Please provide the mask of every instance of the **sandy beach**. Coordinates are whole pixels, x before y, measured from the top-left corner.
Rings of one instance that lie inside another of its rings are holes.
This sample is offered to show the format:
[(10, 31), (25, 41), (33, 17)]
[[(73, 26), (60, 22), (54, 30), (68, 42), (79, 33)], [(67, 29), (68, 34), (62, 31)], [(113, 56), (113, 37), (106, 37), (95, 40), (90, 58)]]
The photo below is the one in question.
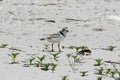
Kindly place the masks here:
[[(120, 23), (120, 8), (119, 10), (120, 4), (120, 0), (4, 0), (0, 2), (0, 80), (120, 80)], [(60, 31), (63, 27), (68, 27), (69, 31), (65, 39), (61, 44), (62, 52), (58, 53), (57, 44), (54, 44), (55, 52), (50, 52), (51, 48), (51, 43), (45, 41), (41, 41), (40, 39), (49, 36), (46, 34), (51, 34)], [(81, 51), (77, 52), (75, 48), (80, 47), (87, 47), (91, 51), (90, 55), (84, 55), (80, 54), (78, 55), (76, 54)], [(43, 57), (45, 54), (45, 58), (43, 61), (43, 66), (36, 66), (38, 61), (38, 57)], [(13, 53), (20, 53), (15, 59), (15, 64), (13, 58), (9, 55)], [(43, 70), (46, 64), (50, 63), (49, 70)], [(101, 64), (96, 66), (96, 59), (101, 59)], [(51, 54), (56, 54), (59, 53), (56, 61)], [(98, 73), (100, 68), (104, 68), (102, 74)], [(77, 61), (75, 63), (73, 56), (77, 55)], [(55, 71), (52, 71), (53, 64), (56, 64)], [(82, 76), (82, 72), (86, 71), (86, 75)], [(33, 59), (33, 61), (30, 65), (30, 59)], [(111, 69), (111, 71), (107, 73), (107, 69)], [(48, 43), (50, 45), (45, 48)], [(72, 49), (71, 46), (75, 46)], [(99, 76), (102, 79), (98, 79)], [(67, 56), (70, 55), (70, 57)]]

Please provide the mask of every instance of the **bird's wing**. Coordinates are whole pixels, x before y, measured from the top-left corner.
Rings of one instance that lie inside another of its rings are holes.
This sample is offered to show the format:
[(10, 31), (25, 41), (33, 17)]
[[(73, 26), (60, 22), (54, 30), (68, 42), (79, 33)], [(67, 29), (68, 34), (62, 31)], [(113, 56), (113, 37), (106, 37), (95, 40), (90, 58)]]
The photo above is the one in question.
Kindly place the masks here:
[(54, 34), (50, 35), (51, 38), (55, 38), (60, 36), (60, 34)]

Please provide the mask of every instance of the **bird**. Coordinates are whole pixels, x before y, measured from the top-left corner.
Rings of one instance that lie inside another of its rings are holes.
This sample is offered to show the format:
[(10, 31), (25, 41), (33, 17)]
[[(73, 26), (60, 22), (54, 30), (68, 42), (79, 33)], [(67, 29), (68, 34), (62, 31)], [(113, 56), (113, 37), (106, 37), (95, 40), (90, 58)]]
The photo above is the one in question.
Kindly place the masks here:
[(60, 43), (64, 40), (67, 35), (68, 31), (69, 33), (68, 27), (65, 27), (60, 30), (60, 31), (50, 35), (48, 37), (39, 39), (42, 40), (40, 41), (46, 40), (51, 43), (53, 44), (51, 44), (52, 50), (52, 52), (54, 52), (53, 45), (54, 47), (54, 43), (58, 43), (58, 48), (60, 53), (61, 52), (60, 45)]

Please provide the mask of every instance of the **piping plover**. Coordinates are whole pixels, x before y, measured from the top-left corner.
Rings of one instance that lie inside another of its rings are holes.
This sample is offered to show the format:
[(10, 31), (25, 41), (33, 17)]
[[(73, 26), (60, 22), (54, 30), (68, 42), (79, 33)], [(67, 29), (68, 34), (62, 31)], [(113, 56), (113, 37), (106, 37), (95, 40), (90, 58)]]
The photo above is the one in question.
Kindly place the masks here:
[(58, 48), (60, 53), (61, 51), (60, 46), (60, 42), (62, 42), (65, 38), (68, 32), (69, 32), (67, 27), (64, 28), (58, 32), (54, 34), (49, 35), (49, 37), (39, 39), (42, 40), (46, 40), (51, 43), (52, 43), (52, 52), (54, 52), (54, 51), (53, 47), (54, 43), (58, 43)]

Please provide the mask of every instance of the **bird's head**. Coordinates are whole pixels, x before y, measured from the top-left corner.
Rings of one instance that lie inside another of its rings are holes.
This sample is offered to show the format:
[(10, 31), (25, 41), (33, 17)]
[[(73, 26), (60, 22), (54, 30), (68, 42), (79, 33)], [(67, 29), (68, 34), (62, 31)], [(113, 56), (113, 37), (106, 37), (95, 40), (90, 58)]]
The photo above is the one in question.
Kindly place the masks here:
[(65, 33), (69, 32), (68, 27), (64, 27), (62, 30), (62, 32), (66, 32)]

